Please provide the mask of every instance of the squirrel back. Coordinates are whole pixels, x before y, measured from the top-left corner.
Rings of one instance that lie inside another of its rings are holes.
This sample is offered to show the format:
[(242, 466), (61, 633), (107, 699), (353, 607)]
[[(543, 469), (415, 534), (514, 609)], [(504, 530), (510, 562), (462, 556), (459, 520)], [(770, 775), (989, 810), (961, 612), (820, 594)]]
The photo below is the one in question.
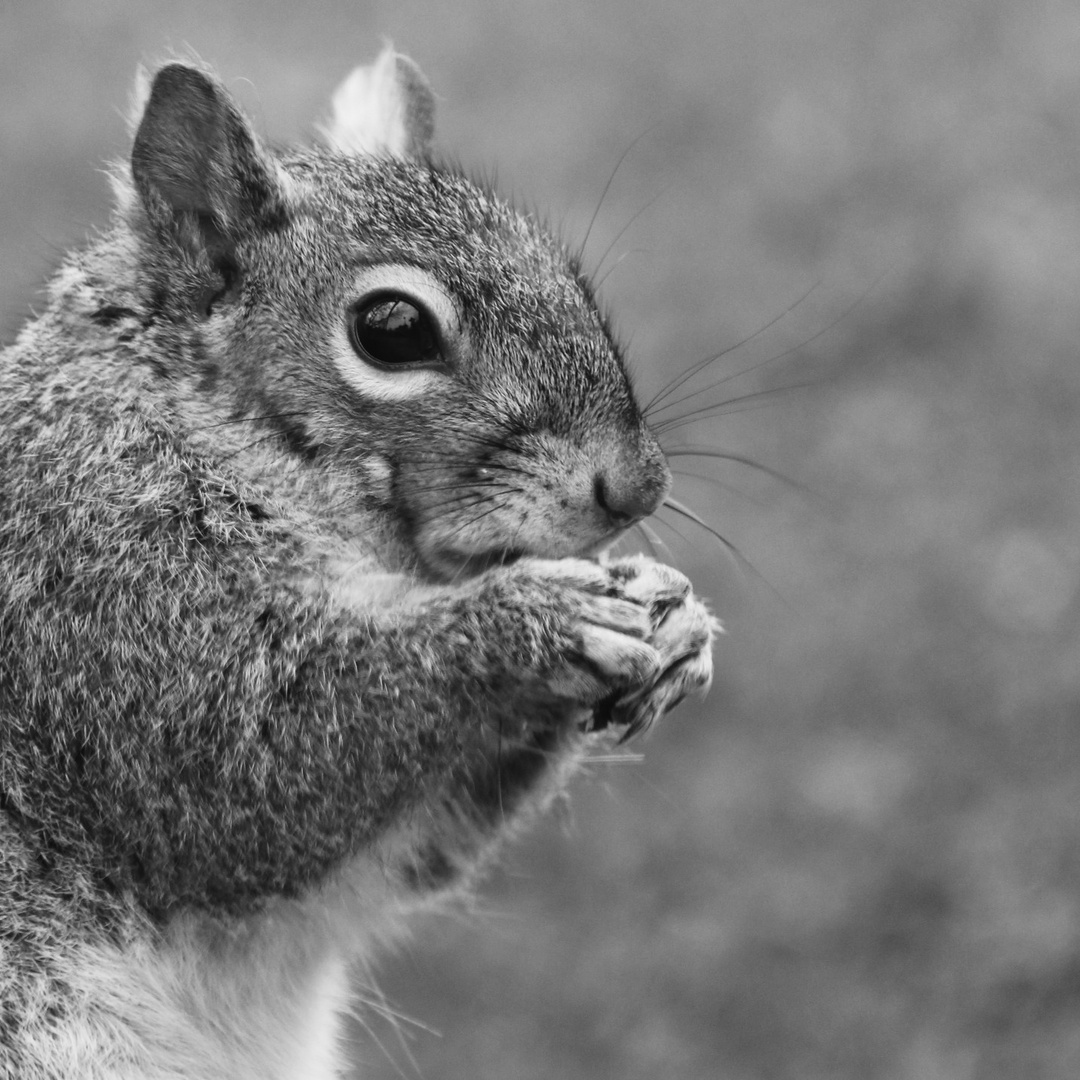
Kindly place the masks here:
[(661, 503), (670, 481), (661, 450), (642, 419), (617, 346), (575, 258), (538, 224), (430, 155), (434, 100), (415, 64), (389, 50), (341, 86), (319, 147), (271, 153), (216, 79), (193, 65), (167, 64), (148, 84), (129, 163), (114, 172), (118, 211), (110, 228), (65, 262), (50, 285), (47, 308), (0, 358), (0, 1072), (25, 1077), (332, 1077), (341, 1066), (335, 1024), (348, 1004), (348, 966), (400, 932), (407, 914), (458, 891), (515, 825), (548, 801), (589, 747), (637, 732), (709, 678), (713, 621), (679, 573), (642, 558), (609, 562), (603, 549)]

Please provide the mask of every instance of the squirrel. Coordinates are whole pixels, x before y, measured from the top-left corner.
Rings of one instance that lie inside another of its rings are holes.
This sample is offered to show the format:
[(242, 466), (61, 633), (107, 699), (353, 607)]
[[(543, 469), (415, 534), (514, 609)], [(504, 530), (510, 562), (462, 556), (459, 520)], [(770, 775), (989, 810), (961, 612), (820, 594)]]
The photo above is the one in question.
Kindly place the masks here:
[(538, 222), (433, 155), (434, 96), (416, 64), (389, 48), (342, 83), (315, 146), (278, 151), (265, 145), (218, 78), (195, 62), (170, 62), (140, 81), (130, 160), (111, 170), (116, 206), (109, 228), (67, 257), (49, 284), (46, 307), (0, 356), (0, 1077), (24, 1080), (330, 1080), (345, 1068), (337, 1024), (350, 1005), (349, 967), (402, 935), (410, 915), (461, 893), (507, 837), (550, 802), (592, 748), (640, 733), (687, 694), (708, 688), (715, 620), (681, 573), (644, 556), (609, 557), (611, 542), (660, 507), (672, 483), (664, 456), (636, 401), (621, 353), (578, 258)]

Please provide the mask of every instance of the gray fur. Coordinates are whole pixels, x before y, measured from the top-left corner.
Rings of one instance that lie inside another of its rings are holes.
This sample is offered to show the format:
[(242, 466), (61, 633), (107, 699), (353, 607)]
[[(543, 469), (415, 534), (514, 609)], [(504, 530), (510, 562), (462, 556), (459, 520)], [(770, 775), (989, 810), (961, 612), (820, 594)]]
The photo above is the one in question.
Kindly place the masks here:
[[(626, 523), (597, 500), (598, 475), (634, 518), (655, 509), (670, 482), (662, 456), (641, 418), (617, 350), (571, 257), (537, 225), (455, 171), (424, 160), (302, 150), (271, 156), (217, 82), (192, 67), (170, 65), (157, 74), (110, 229), (67, 259), (51, 284), (47, 307), (0, 360), (0, 1076), (135, 1076), (140, 1053), (137, 992), (123, 1009), (92, 999), (72, 974), (84, 946), (122, 957), (165, 948), (178, 921), (241, 926), (277, 903), (302, 901), (403, 827), (411, 838), (379, 871), (401, 895), (443, 891), (461, 882), (522, 811), (543, 801), (592, 742), (646, 724), (688, 690), (706, 683), (712, 622), (679, 574), (640, 560), (607, 567), (594, 558)], [(462, 310), (466, 337), (435, 392), (398, 400), (364, 400), (328, 359), (338, 346), (358, 269), (383, 262), (419, 267), (439, 281)], [(68, 1024), (93, 1035), (76, 1069), (48, 1045)]]

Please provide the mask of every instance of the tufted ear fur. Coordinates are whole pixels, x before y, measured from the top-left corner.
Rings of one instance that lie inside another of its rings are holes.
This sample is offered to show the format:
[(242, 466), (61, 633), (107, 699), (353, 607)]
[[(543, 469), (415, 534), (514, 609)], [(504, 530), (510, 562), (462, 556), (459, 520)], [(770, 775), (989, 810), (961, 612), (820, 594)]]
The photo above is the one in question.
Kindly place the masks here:
[(395, 52), (388, 45), (373, 64), (356, 68), (335, 91), (331, 101), (332, 115), (327, 125), (316, 125), (324, 140), (331, 148), (348, 155), (382, 154), (403, 157), (424, 155), (429, 149), (434, 129), (434, 96), (423, 74), (411, 59)]
[(262, 149), (247, 121), (220, 84), (199, 69), (174, 62), (162, 68), (154, 77), (134, 141), (131, 160), (132, 177), (141, 204), (154, 227), (176, 236), (194, 255), (205, 254), (215, 270), (230, 266), (236, 241), (254, 227), (271, 227), (285, 218), (285, 178)]

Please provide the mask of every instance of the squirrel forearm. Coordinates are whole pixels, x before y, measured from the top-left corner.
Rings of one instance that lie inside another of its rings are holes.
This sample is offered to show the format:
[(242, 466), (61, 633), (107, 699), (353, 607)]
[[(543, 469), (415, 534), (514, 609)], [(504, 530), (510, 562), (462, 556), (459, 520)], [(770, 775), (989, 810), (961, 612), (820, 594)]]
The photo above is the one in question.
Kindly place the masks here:
[[(505, 630), (494, 651), (480, 594), (457, 588), (415, 609), (354, 616), (284, 585), (283, 568), (303, 555), (277, 527), (252, 520), (234, 491), (196, 459), (184, 459), (166, 433), (131, 414), (109, 427), (68, 417), (56, 421), (47, 455), (29, 438), (18, 465), (50, 499), (7, 499), (0, 531), (0, 716), (11, 733), (0, 752), (0, 788), (36, 843), (76, 854), (99, 882), (133, 890), (152, 912), (185, 903), (241, 906), (273, 892), (296, 892), (358, 849), (422, 791), (438, 788), (468, 742), (491, 732), (499, 675), (493, 652), (506, 667)], [(34, 558), (27, 557), (27, 537), (34, 537)]]
[[(131, 629), (132, 608), (147, 604), (145, 580), (141, 595), (112, 592), (95, 616), (83, 623), (81, 641), (59, 641), (65, 630), (47, 604), (19, 628), (7, 626), (0, 703), (22, 734), (5, 749), (2, 778), (23, 819), (41, 825), (39, 842), (79, 851), (100, 882), (133, 890), (151, 912), (182, 904), (242, 906), (271, 893), (295, 893), (359, 850), (424, 790), (434, 790), (458, 761), (464, 744), (490, 735), (492, 706), (472, 673), (477, 656), (460, 602), (411, 620), (394, 619), (392, 627), (367, 619), (348, 625), (287, 601), (232, 599), (233, 605), (250, 608), (247, 636), (191, 638), (215, 622), (212, 610), (191, 610), (166, 642), (139, 641)], [(57, 659), (77, 649), (92, 658), (95, 685), (83, 685), (53, 666), (27, 714), (16, 704), (27, 673), (14, 669), (18, 657), (45, 654), (41, 637), (28, 648), (27, 633), (46, 635), (52, 626)], [(170, 652), (176, 667), (157, 666)]]

